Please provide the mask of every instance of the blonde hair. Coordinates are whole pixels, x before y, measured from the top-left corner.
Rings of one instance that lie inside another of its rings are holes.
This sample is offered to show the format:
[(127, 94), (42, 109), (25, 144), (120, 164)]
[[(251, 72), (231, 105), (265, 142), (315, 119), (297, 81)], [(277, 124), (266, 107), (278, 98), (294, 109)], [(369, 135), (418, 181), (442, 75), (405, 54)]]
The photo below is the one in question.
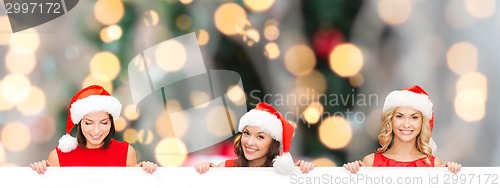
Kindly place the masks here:
[[(386, 151), (391, 143), (393, 139), (394, 135), (392, 127), (392, 118), (397, 107), (395, 107), (390, 110), (382, 114), (381, 119), (382, 124), (381, 126), (381, 130), (378, 136), (379, 142), (381, 147), (377, 149), (377, 153), (382, 153)], [(426, 163), (431, 164), (430, 159), (432, 154), (432, 150), (429, 145), (429, 143), (431, 136), (430, 126), (429, 119), (425, 116), (420, 113), (422, 116), (422, 126), (421, 131), (417, 137), (416, 147), (418, 151), (426, 155), (427, 156), (425, 160)]]

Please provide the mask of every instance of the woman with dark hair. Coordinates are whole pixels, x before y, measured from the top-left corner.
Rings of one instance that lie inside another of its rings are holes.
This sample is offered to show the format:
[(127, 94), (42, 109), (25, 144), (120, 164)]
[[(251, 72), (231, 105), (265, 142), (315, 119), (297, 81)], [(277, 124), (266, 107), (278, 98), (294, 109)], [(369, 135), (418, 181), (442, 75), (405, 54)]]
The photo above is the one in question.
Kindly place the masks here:
[[(81, 90), (75, 94), (70, 103), (68, 110), (68, 116), (66, 126), (66, 135), (62, 136), (56, 149), (50, 152), (48, 159), (30, 164), (31, 168), (41, 174), (45, 172), (48, 166), (59, 166), (63, 167), (72, 166), (129, 166), (142, 167), (147, 173), (152, 173), (159, 167), (154, 163), (148, 161), (137, 163), (136, 153), (133, 147), (126, 142), (121, 142), (113, 139), (115, 131), (115, 121), (120, 115), (122, 107), (121, 103), (115, 98), (110, 95), (102, 86), (92, 85)], [(70, 136), (71, 130), (77, 125), (77, 138)]]
[(210, 167), (274, 167), (279, 173), (288, 174), (292, 172), (295, 166), (299, 166), (302, 173), (307, 173), (315, 167), (314, 163), (308, 162), (301, 160), (294, 163), (290, 153), (289, 154), (294, 129), (292, 125), (275, 109), (267, 103), (262, 102), (257, 105), (255, 109), (251, 110), (241, 117), (239, 124), (239, 134), (234, 145), (234, 151), (238, 157), (237, 159), (227, 160), (217, 165), (211, 162), (202, 162), (195, 165), (195, 169), (202, 174), (209, 170)]

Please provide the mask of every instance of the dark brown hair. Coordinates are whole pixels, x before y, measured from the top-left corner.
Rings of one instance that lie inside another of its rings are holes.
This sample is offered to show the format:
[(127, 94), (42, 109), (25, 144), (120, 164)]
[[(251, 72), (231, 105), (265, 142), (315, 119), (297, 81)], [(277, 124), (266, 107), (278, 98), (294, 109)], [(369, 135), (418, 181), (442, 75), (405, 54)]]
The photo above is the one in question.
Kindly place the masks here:
[[(102, 147), (100, 148), (105, 149), (110, 145), (113, 135), (114, 137), (115, 131), (115, 126), (114, 121), (112, 116), (108, 113), (111, 123), (111, 125), (109, 133), (104, 139), (103, 141), (104, 143)], [(83, 121), (80, 121), (77, 125), (78, 129), (77, 134), (77, 141), (79, 146), (83, 148), (86, 148), (86, 139), (81, 130), (81, 122)]]
[[(237, 137), (236, 135), (236, 140), (234, 144), (234, 151), (238, 158), (235, 165), (237, 167), (248, 167), (249, 163), (249, 161), (245, 158), (242, 146), (241, 145), (241, 137), (242, 133), (238, 133)], [(273, 139), (270, 145), (268, 152), (266, 156), (266, 162), (260, 167), (272, 167), (273, 165), (273, 159), (277, 156), (279, 155), (280, 146), (280, 142), (277, 142), (279, 141)]]

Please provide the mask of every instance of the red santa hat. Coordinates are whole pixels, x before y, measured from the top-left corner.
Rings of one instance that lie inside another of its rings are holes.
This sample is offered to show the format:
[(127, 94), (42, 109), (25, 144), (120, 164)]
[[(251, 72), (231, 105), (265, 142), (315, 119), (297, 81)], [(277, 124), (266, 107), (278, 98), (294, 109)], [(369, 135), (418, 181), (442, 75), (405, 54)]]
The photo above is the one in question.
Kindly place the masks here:
[(120, 115), (122, 106), (120, 102), (115, 98), (110, 95), (102, 86), (95, 85), (91, 85), (81, 90), (74, 95), (72, 99), (68, 108), (68, 115), (66, 125), (66, 134), (60, 138), (59, 142), (58, 149), (65, 153), (69, 152), (77, 148), (77, 139), (71, 136), (70, 134), (75, 125), (77, 125), (85, 115), (90, 113), (103, 111), (109, 113), (112, 117), (115, 122)]
[[(423, 90), (419, 85), (414, 85), (414, 86), (400, 90), (393, 91), (386, 97), (383, 109), (384, 113), (396, 107), (409, 107), (419, 111), (423, 114), (423, 116), (427, 117), (429, 120), (431, 135), (433, 130), (434, 125), (434, 121), (433, 104), (425, 90)], [(431, 137), (429, 144), (432, 150), (433, 155), (437, 149), (437, 145), (436, 144)]]
[(289, 174), (293, 171), (294, 167), (294, 163), (292, 157), (290, 153), (290, 149), (292, 141), (292, 137), (294, 133), (294, 127), (274, 108), (270, 105), (264, 102), (259, 102), (256, 107), (245, 114), (241, 118), (239, 124), (239, 131), (242, 132), (247, 125), (260, 127), (263, 131), (267, 133), (274, 139), (280, 142), (281, 145), (280, 150), (280, 155), (276, 156), (273, 161), (273, 165), (274, 169), (283, 174)]

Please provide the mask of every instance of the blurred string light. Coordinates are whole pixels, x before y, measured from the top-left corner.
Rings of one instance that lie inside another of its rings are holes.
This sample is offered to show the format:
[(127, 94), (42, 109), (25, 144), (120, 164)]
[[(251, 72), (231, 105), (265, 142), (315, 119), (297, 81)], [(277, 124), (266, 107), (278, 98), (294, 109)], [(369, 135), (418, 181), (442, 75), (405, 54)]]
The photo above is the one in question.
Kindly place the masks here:
[(126, 118), (131, 121), (137, 120), (138, 119), (140, 115), (138, 114), (136, 110), (136, 106), (132, 104), (128, 105), (127, 105), (124, 110), (124, 114), (125, 118)]
[[(218, 106), (211, 108), (205, 117), (205, 120), (208, 131), (213, 135), (217, 137), (223, 137), (232, 134), (230, 129), (226, 126), (228, 123), (229, 118), (226, 114), (226, 108), (223, 106)], [(235, 117), (235, 115), (233, 111), (229, 108), (227, 108), (227, 113), (229, 113), (229, 117)]]
[(264, 37), (269, 41), (274, 41), (278, 39), (280, 35), (280, 31), (278, 26), (279, 24), (277, 20), (272, 19), (265, 21), (264, 33)]
[[(168, 109), (176, 112), (168, 114), (164, 112), (157, 117), (155, 125), (156, 129), (156, 133), (161, 137), (163, 138), (172, 137), (183, 138), (189, 127), (189, 119), (185, 112), (181, 111), (177, 111), (170, 108)], [(175, 120), (175, 123), (172, 123), (172, 119)]]
[(149, 10), (144, 13), (144, 17), (143, 20), (145, 25), (149, 27), (155, 26), (157, 25), (159, 21), (159, 17), (158, 13), (154, 10)]
[(32, 86), (29, 94), (27, 98), (23, 101), (17, 104), (16, 106), (19, 112), (21, 112), (23, 115), (30, 116), (39, 114), (46, 106), (46, 96), (43, 90), (35, 86)]
[(278, 58), (280, 54), (280, 50), (279, 47), (276, 43), (272, 42), (268, 43), (267, 43), (264, 48), (264, 55), (270, 59), (273, 60)]
[(176, 25), (179, 29), (184, 30), (189, 30), (192, 26), (192, 20), (190, 16), (185, 14), (181, 14), (183, 15), (179, 15), (176, 19)]
[(162, 69), (168, 72), (172, 72), (180, 70), (186, 63), (187, 57), (187, 53), (185, 47), (180, 43), (176, 41), (174, 41), (168, 40), (170, 41), (163, 42), (159, 44), (155, 51), (155, 61), (158, 66)]
[(496, 10), (496, 0), (465, 0), (465, 6), (468, 14), (469, 14), (475, 18), (480, 19), (485, 19), (491, 17), (495, 14)]
[(255, 12), (261, 12), (266, 11), (274, 4), (275, 0), (243, 0), (244, 5), (252, 11)]
[(32, 137), (32, 141), (35, 142), (40, 143), (47, 142), (52, 139), (56, 131), (56, 125), (54, 120), (51, 116), (45, 115), (47, 116), (42, 116), (36, 119), (30, 123), (29, 124)]
[(121, 67), (120, 66), (120, 62), (117, 56), (114, 54), (110, 52), (106, 51), (102, 51), (95, 54), (92, 58), (90, 62), (90, 71), (93, 77), (94, 77), (99, 80), (104, 81), (111, 81), (115, 79), (120, 71)]
[(140, 131), (139, 129), (138, 135), (137, 135), (139, 143), (146, 145), (150, 144), (152, 142), (154, 135), (153, 137), (153, 132), (151, 130), (147, 129), (141, 129)]
[(239, 34), (245, 30), (244, 28), (251, 24), (247, 19), (247, 15), (244, 9), (239, 5), (230, 1), (229, 3), (225, 3), (216, 9), (214, 16), (215, 24), (216, 28), (222, 33), (226, 35), (232, 35)]
[(115, 122), (115, 128), (116, 132), (121, 132), (127, 128), (127, 121), (124, 117), (120, 116)]
[(91, 74), (90, 74), (83, 80), (82, 84), (82, 88), (89, 87), (87, 86), (94, 85), (99, 85), (106, 89), (109, 93), (113, 93), (114, 89), (114, 88), (111, 81), (103, 81), (96, 78)]
[(209, 41), (210, 40), (210, 36), (208, 32), (206, 30), (202, 29), (201, 28), (198, 32), (198, 37), (197, 35), (199, 45), (202, 46), (206, 45)]
[(174, 138), (166, 138), (161, 140), (158, 144), (155, 149), (155, 156), (156, 160), (160, 166), (170, 166), (174, 167), (176, 166), (180, 166), (183, 164), (187, 157), (187, 149), (185, 145), (181, 140)]
[(244, 104), (245, 104), (246, 100), (245, 93), (241, 87), (237, 85), (234, 85), (229, 87), (226, 93), (227, 96), (233, 104), (240, 106)]
[(336, 116), (332, 116), (325, 118), (320, 125), (318, 132), (321, 143), (330, 149), (340, 149), (346, 147), (350, 141), (352, 137), (352, 132), (351, 127), (347, 121), (343, 117), (335, 115)]
[(208, 93), (201, 91), (196, 90), (192, 92), (191, 91), (190, 98), (191, 103), (194, 107), (195, 108), (204, 108), (208, 106), (210, 101), (210, 97)]
[(469, 72), (462, 75), (456, 84), (456, 95), (454, 103), (455, 105), (455, 111), (459, 117), (465, 121), (470, 122), (475, 122), (481, 120), (485, 115), (487, 96), (487, 78), (482, 74), (478, 72)]
[(0, 16), (0, 45), (8, 45), (9, 43), (10, 34), (12, 33), (11, 26), (8, 17), (4, 15), (5, 16)]
[(312, 49), (306, 45), (302, 44), (298, 44), (300, 45), (295, 45), (291, 47), (286, 51), (284, 64), (285, 62), (285, 68), (291, 73), (296, 76), (301, 76), (309, 74), (314, 68), (316, 64), (316, 60), (315, 55)]
[(356, 45), (348, 43), (344, 43), (337, 46), (331, 53), (329, 57), (330, 64), (330, 68), (337, 74), (342, 77), (349, 77), (358, 74), (362, 67), (363, 67), (364, 61), (363, 55), (360, 49)]
[(31, 84), (28, 78), (27, 78), (23, 75), (13, 73), (15, 74), (10, 74), (6, 75), (0, 84), (0, 95), (3, 95), (4, 99), (8, 101), (10, 103), (16, 104), (21, 102), (27, 99), (31, 91)]
[(1, 132), (1, 138), (0, 142), (4, 145), (5, 149), (11, 152), (19, 152), (25, 150), (31, 141), (31, 135), (30, 131), (24, 123), (17, 121), (13, 121), (15, 122), (10, 122), (4, 125), (4, 126)]
[(409, 0), (379, 0), (378, 3), (378, 13), (381, 19), (386, 23), (390, 25), (396, 25), (401, 24), (408, 20), (411, 14), (412, 10), (412, 2)]
[(123, 137), (124, 141), (128, 142), (130, 144), (135, 144), (137, 141), (137, 130), (133, 128), (127, 128), (123, 133)]
[(361, 87), (364, 83), (364, 78), (362, 74), (360, 73), (357, 74), (349, 77), (349, 82), (351, 86), (356, 87)]
[(10, 48), (18, 54), (23, 55), (34, 54), (35, 52), (38, 48), (40, 44), (40, 38), (38, 33), (35, 29), (31, 28), (26, 30), (10, 34), (9, 40)]
[(6, 69), (12, 73), (17, 73), (21, 74), (26, 75), (30, 74), (34, 68), (37, 62), (34, 53), (22, 54), (15, 53), (17, 52), (13, 50), (9, 50), (9, 51), (5, 57)]
[(100, 37), (102, 41), (108, 43), (119, 39), (122, 35), (122, 28), (119, 26), (114, 24), (112, 25), (111, 25), (102, 29), (100, 33)]
[(297, 77), (295, 81), (296, 87), (309, 88), (307, 89), (313, 90), (317, 93), (321, 94), (325, 92), (327, 87), (327, 82), (325, 76), (320, 72), (316, 70), (313, 70), (308, 74), (301, 76)]
[(121, 0), (100, 0), (95, 2), (94, 9), (94, 15), (98, 22), (105, 25), (110, 25), (118, 23), (122, 18), (125, 12), (124, 6)]
[(323, 111), (324, 109), (322, 104), (316, 101), (309, 104), (309, 106), (304, 110), (303, 115), (304, 120), (309, 124), (316, 124), (321, 118), (323, 114)]
[(478, 53), (477, 49), (473, 44), (466, 42), (460, 42), (452, 45), (448, 51), (446, 56), (447, 60), (448, 67), (455, 73), (459, 75), (463, 74), (467, 72), (474, 71), (477, 69), (478, 59)]
[(260, 41), (260, 36), (259, 32), (255, 29), (251, 28), (253, 29), (247, 29), (243, 35), (243, 40), (248, 46), (252, 46)]
[(317, 158), (311, 161), (317, 166), (320, 167), (333, 167), (337, 166), (337, 164), (328, 158), (326, 157), (320, 157), (322, 158)]

